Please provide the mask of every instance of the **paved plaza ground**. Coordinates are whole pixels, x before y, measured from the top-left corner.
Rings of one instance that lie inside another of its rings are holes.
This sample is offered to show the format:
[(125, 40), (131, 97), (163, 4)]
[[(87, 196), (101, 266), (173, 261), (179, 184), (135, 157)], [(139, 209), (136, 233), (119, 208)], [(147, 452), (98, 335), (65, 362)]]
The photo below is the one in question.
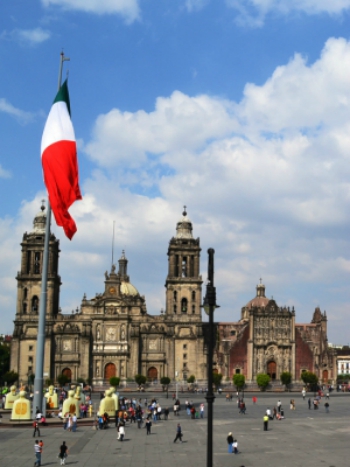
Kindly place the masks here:
[[(319, 410), (308, 410), (307, 397), (304, 402), (300, 394), (265, 394), (257, 393), (257, 405), (252, 404), (252, 394), (246, 394), (247, 415), (239, 415), (235, 399), (231, 402), (227, 402), (224, 396), (217, 396), (214, 405), (214, 455), (213, 466), (218, 467), (254, 467), (258, 466), (281, 467), (315, 466), (338, 467), (349, 465), (350, 443), (350, 394), (335, 394), (330, 397), (330, 413), (325, 412), (323, 399)], [(77, 467), (119, 466), (156, 467), (206, 467), (207, 418), (192, 421), (183, 408), (179, 417), (174, 418), (172, 412), (168, 421), (162, 420), (152, 425), (152, 435), (146, 436), (146, 429), (138, 429), (136, 424), (126, 425), (126, 439), (123, 443), (116, 440), (117, 434), (114, 426), (106, 430), (96, 431), (87, 426), (79, 427), (76, 433), (63, 431), (60, 427), (42, 428), (41, 438), (44, 442), (42, 466), (59, 465), (57, 457), (58, 449), (63, 440), (68, 444), (70, 454), (65, 464)], [(16, 467), (33, 466), (35, 459), (33, 445), (32, 428), (0, 428), (0, 467)], [(287, 417), (281, 421), (276, 420), (269, 422), (269, 432), (263, 431), (263, 416), (266, 409), (275, 407), (280, 398)], [(232, 432), (238, 441), (240, 454), (227, 454), (227, 444), (226, 439), (228, 432)], [(173, 444), (177, 422), (181, 423), (184, 435), (182, 443)], [(163, 408), (171, 405), (172, 401), (161, 394), (155, 394)], [(189, 395), (196, 406), (204, 400), (204, 395)], [(289, 401), (292, 396), (296, 402), (296, 411), (290, 411)], [(182, 406), (188, 394), (180, 394)], [(147, 398), (151, 399), (152, 395), (148, 393)]]

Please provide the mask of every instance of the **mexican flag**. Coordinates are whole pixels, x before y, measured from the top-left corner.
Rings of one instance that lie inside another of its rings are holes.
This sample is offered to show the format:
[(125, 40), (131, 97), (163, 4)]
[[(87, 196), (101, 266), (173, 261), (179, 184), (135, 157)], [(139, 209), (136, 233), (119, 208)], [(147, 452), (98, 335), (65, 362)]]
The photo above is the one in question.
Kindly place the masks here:
[(57, 225), (62, 226), (67, 237), (71, 240), (77, 229), (75, 223), (68, 211), (69, 207), (77, 200), (82, 199), (79, 186), (78, 173), (77, 151), (74, 130), (70, 116), (70, 105), (68, 88), (66, 80), (61, 87), (56, 96), (45, 125), (41, 143), (41, 157), (45, 184), (48, 192), (49, 200)]

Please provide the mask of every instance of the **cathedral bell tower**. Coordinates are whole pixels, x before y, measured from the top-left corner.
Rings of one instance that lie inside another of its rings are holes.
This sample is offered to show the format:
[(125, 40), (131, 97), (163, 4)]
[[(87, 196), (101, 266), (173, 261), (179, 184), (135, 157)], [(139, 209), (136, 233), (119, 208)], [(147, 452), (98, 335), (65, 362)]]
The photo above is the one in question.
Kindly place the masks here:
[[(17, 299), (16, 320), (21, 319), (32, 318), (39, 315), (39, 303), (41, 291), (42, 268), (46, 222), (46, 214), (44, 205), (41, 205), (41, 211), (34, 217), (33, 230), (29, 233), (24, 233), (21, 245), (22, 249), (21, 264), (21, 268), (16, 277), (17, 283)], [(50, 237), (49, 248), (48, 283), (47, 304), (46, 311), (48, 319), (55, 317), (58, 313), (59, 305), (59, 295), (61, 282), (61, 278), (58, 274), (59, 246), (59, 241), (52, 233)]]
[(166, 289), (166, 316), (178, 320), (188, 319), (201, 321), (201, 292), (202, 278), (199, 273), (200, 269), (200, 238), (194, 239), (192, 233), (192, 223), (187, 214), (185, 206), (182, 217), (177, 224), (176, 231), (176, 236), (171, 239), (169, 243), (168, 254), (168, 274), (165, 285)]

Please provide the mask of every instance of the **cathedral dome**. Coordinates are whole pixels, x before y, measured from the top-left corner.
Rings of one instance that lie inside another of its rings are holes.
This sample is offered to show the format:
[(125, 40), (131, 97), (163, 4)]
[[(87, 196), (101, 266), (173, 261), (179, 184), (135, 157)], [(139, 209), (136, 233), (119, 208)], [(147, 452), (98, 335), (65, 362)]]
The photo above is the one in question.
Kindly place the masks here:
[(261, 284), (260, 284), (256, 286), (256, 290), (257, 292), (256, 297), (249, 301), (246, 305), (247, 308), (258, 307), (266, 307), (270, 300), (265, 295), (265, 285)]
[(120, 287), (120, 291), (122, 295), (133, 296), (138, 296), (139, 294), (138, 290), (133, 286), (130, 282), (122, 281)]
[(186, 205), (182, 214), (182, 218), (178, 221), (176, 229), (177, 230), (176, 237), (177, 238), (193, 238), (192, 231), (192, 223), (188, 216), (186, 210)]

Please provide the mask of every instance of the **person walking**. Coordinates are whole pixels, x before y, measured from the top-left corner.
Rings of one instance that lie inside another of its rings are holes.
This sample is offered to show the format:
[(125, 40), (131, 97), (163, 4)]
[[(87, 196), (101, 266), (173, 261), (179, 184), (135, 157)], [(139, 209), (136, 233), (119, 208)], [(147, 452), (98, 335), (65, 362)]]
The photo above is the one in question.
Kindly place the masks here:
[(183, 442), (182, 439), (182, 431), (180, 423), (178, 423), (176, 430), (176, 436), (174, 440), (174, 443), (179, 439), (181, 443)]
[(200, 406), (200, 418), (203, 419), (204, 417), (204, 403), (201, 403)]
[(326, 413), (329, 413), (329, 403), (327, 402), (326, 401), (324, 405), (325, 407)]
[(65, 460), (68, 455), (68, 448), (64, 440), (63, 442), (59, 449), (59, 453), (58, 457), (60, 458), (60, 465), (65, 465)]
[(36, 459), (34, 463), (34, 466), (41, 466), (41, 447), (38, 440), (35, 440), (34, 450)]
[(232, 445), (233, 449), (233, 453), (238, 454), (238, 443), (236, 439), (234, 439)]
[(147, 418), (145, 425), (146, 427), (146, 433), (147, 435), (151, 434), (151, 428), (152, 424), (151, 420)]
[(234, 439), (232, 433), (233, 432), (229, 432), (227, 437), (228, 449), (228, 453), (233, 453), (233, 445)]
[(311, 399), (309, 396), (308, 401), (308, 408), (311, 409)]
[(264, 426), (264, 431), (268, 431), (268, 424), (269, 418), (267, 414), (265, 414), (263, 418)]
[(277, 405), (277, 409), (279, 414), (281, 410), (281, 406), (282, 404), (280, 400), (278, 400)]
[(36, 434), (37, 432), (40, 437), (40, 430), (39, 425), (37, 420), (34, 420), (33, 425), (34, 430), (33, 435), (34, 438)]
[(77, 428), (77, 416), (75, 412), (72, 418), (72, 431), (75, 432), (76, 432)]

